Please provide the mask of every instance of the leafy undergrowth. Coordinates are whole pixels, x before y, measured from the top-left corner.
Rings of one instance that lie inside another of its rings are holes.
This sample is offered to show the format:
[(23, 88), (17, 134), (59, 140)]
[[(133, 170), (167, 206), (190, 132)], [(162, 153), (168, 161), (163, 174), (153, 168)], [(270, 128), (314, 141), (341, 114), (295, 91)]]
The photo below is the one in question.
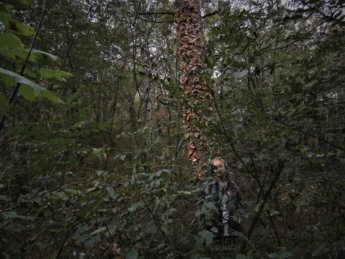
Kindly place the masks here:
[[(331, 220), (333, 212), (327, 212), (318, 202), (319, 195), (311, 190), (306, 190), (303, 197), (294, 197), (294, 192), (279, 198), (283, 203), (280, 212), (271, 204), (266, 206), (263, 217), (250, 241), (246, 239), (246, 232), (258, 208), (246, 188), (248, 176), (244, 175), (238, 179), (241, 186), (242, 200), (241, 223), (244, 228), (244, 233), (236, 233), (236, 242), (216, 241), (213, 234), (205, 230), (203, 223), (210, 219), (214, 205), (204, 200), (204, 190), (210, 178), (206, 177), (202, 183), (193, 182), (192, 176), (193, 168), (189, 167), (183, 159), (184, 152), (172, 159), (167, 155), (180, 150), (178, 145), (164, 146), (159, 138), (144, 149), (138, 149), (136, 153), (131, 153), (124, 147), (131, 146), (120, 144), (116, 147), (122, 152), (114, 153), (114, 147), (92, 147), (90, 143), (78, 148), (67, 137), (62, 142), (50, 140), (50, 145), (38, 144), (28, 138), (26, 147), (8, 146), (3, 156), (18, 157), (16, 163), (1, 163), (3, 171), (1, 189), (1, 243), (0, 247), (3, 256), (33, 258), (102, 258), (114, 256), (114, 250), (127, 258), (215, 258), (258, 258), (262, 257), (277, 258), (292, 258), (297, 255), (309, 256), (313, 255), (317, 258), (340, 250), (344, 240), (327, 243), (323, 237), (316, 239), (314, 235), (329, 232), (327, 238), (334, 240), (340, 236), (341, 229), (333, 225), (318, 225), (320, 215), (328, 213)], [(140, 139), (145, 139), (147, 132), (143, 130), (132, 134)], [(273, 229), (278, 232), (279, 240), (291, 248), (281, 247), (276, 238)], [(313, 206), (319, 206), (320, 214), (312, 215)], [(306, 221), (308, 223), (302, 233), (296, 232)], [(46, 159), (37, 160), (36, 155), (46, 153)], [(284, 193), (285, 186), (281, 185), (277, 191)], [(136, 138), (127, 138), (121, 139), (127, 142)], [(6, 140), (14, 140), (14, 135)], [(41, 127), (40, 136), (44, 137)], [(39, 168), (46, 168), (43, 172)], [(268, 224), (275, 224), (273, 228)]]

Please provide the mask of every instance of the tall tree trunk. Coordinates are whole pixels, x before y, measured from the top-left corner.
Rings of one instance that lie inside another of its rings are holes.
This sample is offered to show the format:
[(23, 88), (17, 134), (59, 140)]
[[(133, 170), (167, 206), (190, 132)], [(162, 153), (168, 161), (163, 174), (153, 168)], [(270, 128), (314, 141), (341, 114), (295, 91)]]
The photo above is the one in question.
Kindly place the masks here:
[(207, 160), (210, 147), (205, 137), (202, 133), (202, 128), (206, 127), (207, 121), (202, 117), (211, 105), (212, 96), (210, 90), (207, 88), (204, 80), (202, 80), (201, 73), (205, 67), (203, 59), (204, 40), (202, 28), (202, 24), (199, 1), (197, 0), (177, 0), (175, 3), (177, 28), (176, 26), (178, 68), (179, 76), (179, 83), (184, 93), (182, 113), (182, 120), (185, 138), (188, 144), (188, 158), (193, 164), (199, 167), (196, 173), (199, 178), (201, 171), (201, 167)]

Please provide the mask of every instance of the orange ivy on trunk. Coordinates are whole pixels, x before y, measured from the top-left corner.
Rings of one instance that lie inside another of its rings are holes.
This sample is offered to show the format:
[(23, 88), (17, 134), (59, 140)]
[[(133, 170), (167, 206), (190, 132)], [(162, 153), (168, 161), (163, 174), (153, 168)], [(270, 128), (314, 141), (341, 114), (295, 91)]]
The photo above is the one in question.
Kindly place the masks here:
[[(205, 137), (202, 133), (201, 128), (207, 125), (207, 121), (202, 117), (211, 105), (212, 95), (210, 89), (206, 87), (205, 81), (201, 79), (201, 74), (205, 66), (203, 59), (204, 41), (199, 1), (197, 0), (181, 0), (176, 2), (176, 19), (177, 25), (176, 29), (177, 45), (177, 51), (179, 78), (179, 83), (184, 93), (184, 101), (182, 111), (182, 122), (185, 138), (188, 144), (188, 158), (192, 163), (200, 168), (207, 160), (209, 150), (210, 146)], [(200, 169), (195, 173), (198, 178), (202, 175)]]

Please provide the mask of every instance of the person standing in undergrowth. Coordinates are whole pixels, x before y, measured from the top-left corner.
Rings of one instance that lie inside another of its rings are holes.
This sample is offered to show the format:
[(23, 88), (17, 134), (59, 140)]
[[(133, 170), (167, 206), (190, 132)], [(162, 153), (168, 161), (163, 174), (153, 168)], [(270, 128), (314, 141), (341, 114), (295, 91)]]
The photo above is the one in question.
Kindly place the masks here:
[[(237, 220), (235, 216), (239, 214), (240, 202), (240, 195), (238, 189), (235, 184), (229, 172), (226, 171), (226, 164), (224, 160), (220, 157), (214, 157), (210, 162), (211, 172), (213, 180), (207, 187), (207, 193), (206, 200), (215, 204), (216, 210), (214, 214), (211, 218), (211, 224), (213, 225), (207, 227), (216, 235), (216, 239), (221, 239), (230, 237), (234, 237), (233, 232), (236, 231), (241, 231), (241, 226), (238, 219)], [(216, 227), (216, 232), (212, 231)]]

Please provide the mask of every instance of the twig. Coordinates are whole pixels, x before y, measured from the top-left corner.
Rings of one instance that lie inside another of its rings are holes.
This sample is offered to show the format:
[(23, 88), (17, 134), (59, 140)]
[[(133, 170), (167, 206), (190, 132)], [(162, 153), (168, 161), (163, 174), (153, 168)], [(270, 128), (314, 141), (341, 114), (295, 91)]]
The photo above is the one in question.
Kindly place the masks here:
[(270, 214), (269, 216), (269, 219), (274, 231), (277, 241), (277, 245), (280, 247), (282, 246), (281, 243), (280, 237), (275, 223), (273, 218)]
[(305, 1), (304, 0), (300, 0), (300, 2), (304, 5), (308, 7), (313, 11), (317, 12), (318, 13), (325, 18), (330, 21), (333, 21), (343, 26), (345, 25), (345, 21), (344, 20), (340, 20), (335, 17), (333, 17), (333, 14), (330, 16), (326, 14), (314, 6), (313, 6)]
[[(283, 169), (285, 164), (285, 160), (278, 162), (278, 167), (275, 175), (267, 191), (264, 196), (263, 200), (258, 212), (256, 213), (250, 226), (247, 235), (247, 239), (250, 240), (250, 238), (255, 228), (255, 227), (259, 220), (262, 212), (269, 197), (272, 190), (279, 178)], [(242, 248), (245, 249), (246, 245), (246, 243), (244, 243)]]
[(159, 12), (147, 12), (143, 13), (142, 11), (142, 13), (138, 13), (138, 15), (175, 15), (175, 12), (169, 11), (163, 11)]
[[(137, 18), (146, 22), (155, 23), (174, 23), (177, 21), (175, 20), (151, 20), (140, 17), (137, 17)], [(154, 16), (161, 15), (173, 15), (176, 13), (172, 12), (148, 12), (144, 13), (139, 13), (137, 14), (142, 16), (145, 15), (156, 15)], [(219, 11), (217, 10), (210, 13), (206, 14), (201, 17), (201, 19), (205, 19), (206, 18), (214, 15), (219, 13)]]
[(327, 140), (324, 136), (320, 137), (313, 134), (297, 128), (298, 129), (292, 129), (294, 130), (304, 134), (313, 138), (315, 138), (326, 143), (327, 144), (340, 150), (345, 151), (345, 148), (338, 146), (338, 145)]
[(74, 227), (78, 225), (79, 224), (79, 220), (76, 220), (72, 225), (66, 232), (64, 239), (59, 249), (59, 251), (56, 257), (55, 257), (56, 259), (60, 258), (61, 255), (64, 247), (70, 234)]
[(109, 229), (107, 224), (105, 222), (105, 226), (110, 238), (111, 238), (113, 242), (114, 238)]
[[(169, 11), (162, 11), (160, 12), (146, 12), (138, 13), (138, 15), (175, 15), (175, 12)], [(216, 10), (212, 12), (204, 15), (203, 14), (202, 19), (206, 18), (210, 16), (212, 16), (219, 13), (219, 12), (220, 11)]]
[(228, 142), (235, 155), (240, 162), (246, 170), (248, 172), (252, 175), (254, 175), (254, 174), (245, 163), (235, 148), (234, 144), (231, 137), (227, 134), (225, 127), (223, 123), (223, 118), (219, 110), (219, 108), (216, 101), (215, 96), (213, 91), (211, 91), (213, 98), (212, 98), (214, 103), (217, 114), (219, 118), (221, 130)]
[(177, 21), (173, 20), (158, 20), (160, 21), (155, 20), (151, 20), (143, 18), (138, 16), (139, 17), (135, 17), (146, 22), (155, 23), (174, 23)]
[(215, 15), (219, 13), (219, 12), (220, 11), (216, 10), (212, 12), (204, 15), (203, 14), (202, 19)]

